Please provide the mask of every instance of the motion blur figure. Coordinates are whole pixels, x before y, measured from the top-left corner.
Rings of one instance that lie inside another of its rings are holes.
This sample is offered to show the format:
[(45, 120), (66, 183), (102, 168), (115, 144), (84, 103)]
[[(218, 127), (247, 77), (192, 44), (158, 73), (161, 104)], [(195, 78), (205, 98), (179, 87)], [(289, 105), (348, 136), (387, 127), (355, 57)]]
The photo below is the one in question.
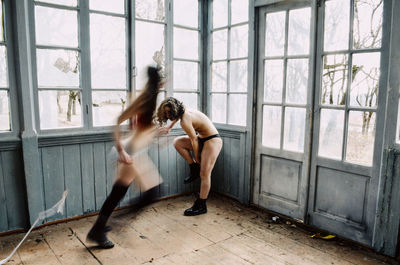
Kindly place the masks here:
[[(147, 71), (148, 77), (148, 81), (143, 91), (134, 101), (118, 118), (114, 134), (115, 148), (117, 152), (118, 158), (116, 179), (111, 192), (104, 202), (97, 219), (87, 236), (87, 239), (96, 243), (102, 248), (111, 248), (115, 245), (107, 238), (106, 233), (112, 229), (106, 224), (112, 212), (126, 193), (129, 187), (134, 180), (138, 183), (142, 191), (148, 191), (141, 197), (142, 201), (138, 204), (145, 205), (148, 201), (153, 199), (154, 190), (158, 188), (160, 178), (157, 170), (145, 151), (148, 146), (154, 139), (158, 132), (155, 125), (153, 117), (157, 102), (157, 97), (163, 84), (159, 68), (148, 67)], [(129, 119), (132, 121), (132, 136), (128, 141), (128, 146), (124, 146), (121, 141), (120, 124)], [(129, 154), (125, 148), (130, 149)]]

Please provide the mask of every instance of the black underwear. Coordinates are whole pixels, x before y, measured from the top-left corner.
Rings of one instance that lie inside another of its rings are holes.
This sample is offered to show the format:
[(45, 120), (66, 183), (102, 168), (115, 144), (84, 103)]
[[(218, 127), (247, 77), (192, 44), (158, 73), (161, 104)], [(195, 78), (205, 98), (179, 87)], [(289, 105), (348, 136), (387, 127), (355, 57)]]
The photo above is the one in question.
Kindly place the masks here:
[(220, 138), (220, 135), (219, 134), (216, 134), (203, 138), (198, 137), (199, 149), (199, 153), (201, 154), (203, 147), (205, 142), (211, 139), (219, 137), (217, 138)]

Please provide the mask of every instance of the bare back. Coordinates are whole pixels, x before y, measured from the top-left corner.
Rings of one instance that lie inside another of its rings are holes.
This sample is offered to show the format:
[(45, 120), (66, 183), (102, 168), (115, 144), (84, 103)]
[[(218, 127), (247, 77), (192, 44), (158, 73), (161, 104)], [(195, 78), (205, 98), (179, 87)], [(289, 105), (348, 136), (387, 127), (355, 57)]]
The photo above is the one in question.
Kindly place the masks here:
[(213, 135), (218, 134), (217, 130), (211, 121), (206, 115), (199, 111), (191, 109), (186, 109), (184, 114), (182, 115), (181, 120), (181, 124), (184, 129), (184, 124), (191, 126), (189, 125), (191, 125), (198, 134), (199, 137), (204, 138)]

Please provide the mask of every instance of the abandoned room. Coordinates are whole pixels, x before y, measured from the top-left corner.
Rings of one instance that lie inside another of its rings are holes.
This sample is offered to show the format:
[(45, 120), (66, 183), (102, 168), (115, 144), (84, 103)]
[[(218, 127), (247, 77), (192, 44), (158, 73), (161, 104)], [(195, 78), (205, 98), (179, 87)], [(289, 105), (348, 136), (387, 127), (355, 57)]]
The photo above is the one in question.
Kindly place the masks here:
[(0, 0), (0, 264), (230, 264), (400, 264), (400, 0)]

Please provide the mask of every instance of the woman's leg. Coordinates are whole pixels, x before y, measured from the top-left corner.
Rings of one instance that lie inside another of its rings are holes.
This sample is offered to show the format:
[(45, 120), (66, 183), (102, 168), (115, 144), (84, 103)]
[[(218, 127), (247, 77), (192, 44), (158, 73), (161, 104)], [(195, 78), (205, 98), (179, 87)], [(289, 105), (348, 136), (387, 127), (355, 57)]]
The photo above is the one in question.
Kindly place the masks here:
[(210, 189), (211, 185), (211, 173), (220, 152), (222, 148), (222, 143), (223, 145), (222, 139), (218, 137), (219, 138), (214, 138), (209, 140), (205, 142), (201, 155), (201, 168), (200, 173), (201, 181), (200, 196), (196, 201), (192, 208), (187, 209), (184, 214), (189, 216), (201, 214), (207, 212), (206, 203)]
[(89, 232), (87, 237), (88, 239), (96, 242), (100, 247), (105, 248), (111, 248), (115, 245), (106, 237), (106, 224), (113, 211), (118, 204), (125, 195), (128, 189), (134, 178), (134, 169), (133, 165), (129, 165), (118, 163), (118, 170), (117, 179), (114, 184), (112, 190), (106, 199), (100, 211), (95, 223)]

